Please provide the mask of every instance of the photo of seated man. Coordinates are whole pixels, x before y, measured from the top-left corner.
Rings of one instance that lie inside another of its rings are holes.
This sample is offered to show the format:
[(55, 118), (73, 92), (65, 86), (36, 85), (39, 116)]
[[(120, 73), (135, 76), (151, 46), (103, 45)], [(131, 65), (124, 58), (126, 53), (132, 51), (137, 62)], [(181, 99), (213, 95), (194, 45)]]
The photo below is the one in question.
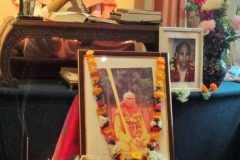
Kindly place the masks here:
[[(115, 134), (119, 141), (122, 147), (125, 152), (130, 152), (134, 150), (140, 150), (140, 151), (144, 149), (149, 141), (145, 122), (141, 113), (140, 109), (136, 103), (135, 100), (135, 96), (131, 91), (124, 93), (122, 102), (120, 103), (120, 107), (122, 114), (122, 118), (119, 112), (119, 110), (116, 110), (113, 121), (114, 130)], [(124, 124), (124, 123), (126, 124), (126, 129)]]

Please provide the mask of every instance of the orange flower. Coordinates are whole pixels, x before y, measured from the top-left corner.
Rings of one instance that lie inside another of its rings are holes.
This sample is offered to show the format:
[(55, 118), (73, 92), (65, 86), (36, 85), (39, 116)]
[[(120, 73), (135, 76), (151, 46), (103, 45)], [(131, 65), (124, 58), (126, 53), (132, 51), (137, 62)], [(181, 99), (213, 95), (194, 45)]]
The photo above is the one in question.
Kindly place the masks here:
[(160, 112), (153, 112), (153, 119), (162, 119), (162, 113)]
[(153, 97), (156, 98), (164, 98), (165, 96), (165, 94), (161, 91), (156, 91), (153, 93)]
[(165, 65), (160, 65), (157, 67), (157, 71), (158, 70), (164, 71), (165, 69)]
[(156, 77), (161, 76), (161, 77), (165, 77), (164, 70), (160, 68), (157, 68), (155, 73), (156, 75)]
[(165, 79), (165, 74), (161, 73), (163, 72), (156, 71), (156, 80), (159, 81), (164, 81)]
[(91, 55), (86, 55), (86, 60), (87, 62), (91, 61), (92, 58), (93, 60), (94, 56), (93, 54), (89, 54)]
[(164, 73), (162, 73), (166, 70), (164, 69), (165, 67), (164, 65), (164, 68), (159, 67), (157, 68), (156, 69), (156, 74), (160, 73), (164, 75)]
[(102, 91), (102, 89), (96, 86), (97, 87), (93, 87), (93, 94), (96, 95), (100, 94)]
[(162, 57), (158, 57), (157, 60), (157, 65), (165, 65), (165, 59)]
[(97, 71), (96, 67), (90, 67), (89, 65), (89, 71), (90, 73), (97, 72)]
[(113, 134), (113, 128), (111, 126), (107, 126), (102, 129), (102, 133), (105, 135), (108, 135)]
[(95, 61), (88, 61), (88, 65), (90, 68), (94, 68), (92, 67), (97, 68), (96, 63)]
[(151, 135), (151, 139), (157, 141), (158, 141), (159, 136), (159, 132), (151, 132), (150, 135)]
[(204, 93), (208, 93), (208, 89), (204, 84), (202, 87), (202, 92)]
[(211, 83), (210, 86), (210, 90), (216, 91), (218, 88), (216, 84), (215, 83)]
[(101, 115), (106, 114), (106, 106), (104, 104), (104, 107), (98, 107), (96, 111), (98, 115)]
[(93, 66), (95, 64), (96, 66), (96, 62), (94, 57), (89, 58), (87, 60), (88, 64), (92, 64)]
[(98, 83), (99, 79), (99, 77), (92, 77), (91, 80), (92, 85), (96, 85), (94, 84)]
[(120, 152), (121, 153), (116, 153), (118, 154), (114, 155), (116, 159), (117, 160), (125, 160), (125, 158), (124, 153)]

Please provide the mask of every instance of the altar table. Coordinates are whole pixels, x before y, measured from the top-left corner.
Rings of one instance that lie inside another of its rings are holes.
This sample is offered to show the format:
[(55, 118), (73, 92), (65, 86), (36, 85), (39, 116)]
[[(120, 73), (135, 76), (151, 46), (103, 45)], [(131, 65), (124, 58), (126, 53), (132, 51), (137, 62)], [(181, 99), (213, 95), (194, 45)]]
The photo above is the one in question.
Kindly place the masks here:
[[(234, 82), (223, 82), (217, 91), (212, 93), (212, 95), (209, 100), (203, 100), (201, 93), (197, 92), (191, 93), (187, 102), (183, 103), (177, 100), (173, 92), (172, 100), (174, 140), (175, 160), (240, 160), (240, 83)], [(66, 159), (78, 154), (79, 146), (79, 131), (77, 127), (79, 123), (78, 119), (73, 119), (79, 117), (78, 106), (78, 96), (76, 96), (68, 113), (67, 117), (54, 153), (54, 159)], [(76, 127), (69, 127), (74, 126)]]

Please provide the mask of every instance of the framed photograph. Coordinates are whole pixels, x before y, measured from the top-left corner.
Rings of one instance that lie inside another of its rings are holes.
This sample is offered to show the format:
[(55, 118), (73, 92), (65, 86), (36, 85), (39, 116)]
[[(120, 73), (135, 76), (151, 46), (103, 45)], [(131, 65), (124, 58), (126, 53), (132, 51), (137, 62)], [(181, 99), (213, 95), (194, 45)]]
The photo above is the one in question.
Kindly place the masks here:
[(183, 85), (187, 85), (191, 92), (201, 92), (202, 82), (203, 55), (203, 29), (199, 28), (191, 28), (169, 27), (159, 27), (159, 52), (168, 52), (170, 59), (169, 58), (170, 73), (171, 91), (176, 91), (181, 89)]
[[(106, 51), (78, 50), (78, 57), (79, 88), (80, 132), (80, 155), (92, 155), (102, 160), (116, 160), (119, 155), (124, 156), (126, 160), (133, 159), (136, 155), (144, 157), (148, 154), (151, 156), (156, 153), (159, 157), (164, 157), (168, 160), (174, 160), (173, 127), (172, 115), (171, 96), (169, 76), (169, 70), (168, 63), (168, 53), (148, 52), (116, 51)], [(152, 148), (154, 151), (149, 152)]]

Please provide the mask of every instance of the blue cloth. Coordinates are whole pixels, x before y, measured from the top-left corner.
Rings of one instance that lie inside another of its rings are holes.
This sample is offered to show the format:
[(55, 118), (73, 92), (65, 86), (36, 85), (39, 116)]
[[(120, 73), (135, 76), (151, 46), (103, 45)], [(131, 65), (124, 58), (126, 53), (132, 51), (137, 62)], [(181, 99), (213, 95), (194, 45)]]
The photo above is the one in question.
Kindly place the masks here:
[(222, 82), (222, 83), (216, 92), (213, 92), (209, 100), (203, 100), (201, 93), (196, 92), (191, 94), (188, 101), (183, 104), (174, 97), (172, 101), (173, 113), (173, 122), (175, 153), (176, 160), (240, 160), (240, 125), (239, 127), (240, 119), (240, 83), (234, 82)]
[[(0, 159), (3, 160), (26, 159), (26, 136), (29, 136), (29, 160), (44, 160), (51, 159), (65, 119), (72, 102), (77, 92), (75, 89), (71, 91), (68, 85), (59, 80), (43, 79), (34, 80), (28, 79), (23, 79), (19, 81), (19, 89), (6, 88), (2, 87), (0, 89)], [(21, 119), (25, 118), (26, 127), (22, 126)]]

